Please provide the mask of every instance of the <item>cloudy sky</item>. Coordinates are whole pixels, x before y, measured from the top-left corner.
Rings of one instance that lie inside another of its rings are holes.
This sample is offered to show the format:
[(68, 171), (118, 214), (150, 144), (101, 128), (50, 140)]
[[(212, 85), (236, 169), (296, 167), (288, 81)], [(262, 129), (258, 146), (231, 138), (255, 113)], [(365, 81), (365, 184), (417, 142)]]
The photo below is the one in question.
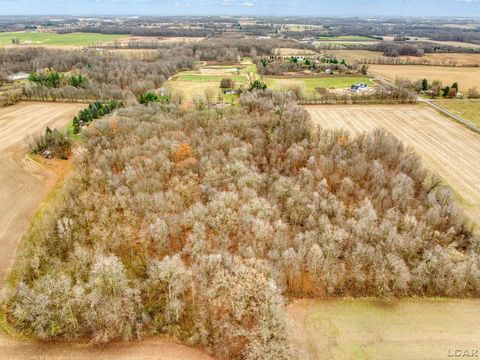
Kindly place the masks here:
[(439, 16), (480, 16), (480, 0), (327, 0), (185, 0), (0, 0), (0, 15), (64, 14), (79, 15), (120, 14), (145, 15), (218, 15), (294, 15), (311, 16), (334, 15), (352, 16), (360, 15)]

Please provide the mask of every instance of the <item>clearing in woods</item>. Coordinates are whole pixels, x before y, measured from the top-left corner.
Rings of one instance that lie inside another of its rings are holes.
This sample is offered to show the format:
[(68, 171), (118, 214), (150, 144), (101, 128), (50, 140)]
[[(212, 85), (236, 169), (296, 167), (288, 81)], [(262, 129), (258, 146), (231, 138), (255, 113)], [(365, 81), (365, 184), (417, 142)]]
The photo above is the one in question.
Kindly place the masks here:
[(480, 184), (478, 180), (480, 176), (480, 135), (445, 117), (427, 106), (408, 105), (330, 106), (306, 106), (314, 122), (325, 128), (345, 128), (354, 133), (366, 132), (382, 127), (411, 147), (421, 156), (427, 168), (438, 174), (446, 183), (452, 187), (470, 219), (477, 224), (477, 231), (480, 224)]
[(307, 360), (333, 359), (338, 360), (350, 359), (391, 360), (430, 360), (447, 359), (457, 349), (480, 351), (480, 332), (477, 327), (480, 321), (480, 300), (437, 299), (394, 299), (390, 300), (360, 299), (338, 299), (325, 301), (299, 300), (287, 306), (287, 321), (291, 346), (298, 359)]
[(225, 65), (219, 64), (199, 64), (197, 69), (192, 71), (183, 71), (178, 73), (163, 85), (170, 93), (180, 93), (187, 102), (197, 97), (204, 98), (207, 92), (213, 95), (214, 100), (220, 99), (224, 101), (235, 101), (238, 96), (234, 95), (223, 94), (219, 84), (223, 78), (228, 78), (233, 80), (235, 84), (235, 88), (246, 87), (258, 77), (256, 65), (252, 62), (250, 58), (244, 58), (241, 63)]
[(406, 78), (412, 81), (420, 80), (425, 78), (430, 81), (437, 80), (441, 80), (445, 86), (451, 86), (454, 82), (458, 82), (460, 91), (465, 92), (469, 89), (476, 87), (480, 84), (480, 67), (473, 68), (441, 66), (411, 65), (369, 65), (369, 72), (373, 74), (377, 74), (393, 81), (397, 78)]

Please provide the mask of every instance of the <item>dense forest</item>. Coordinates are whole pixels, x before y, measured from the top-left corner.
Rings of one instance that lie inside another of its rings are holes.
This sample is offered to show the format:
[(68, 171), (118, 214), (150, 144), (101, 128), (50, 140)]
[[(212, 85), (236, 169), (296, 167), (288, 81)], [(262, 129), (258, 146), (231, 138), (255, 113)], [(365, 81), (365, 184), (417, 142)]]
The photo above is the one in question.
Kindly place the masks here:
[(46, 339), (86, 337), (98, 342), (157, 333), (167, 334), (207, 348), (223, 359), (287, 359), (291, 357), (286, 341), (284, 303), (291, 296), (431, 296), (480, 297), (480, 239), (472, 234), (449, 189), (423, 168), (419, 157), (394, 137), (381, 130), (355, 137), (343, 131), (327, 131), (315, 128), (306, 111), (296, 105), (289, 94), (275, 94), (268, 91), (254, 91), (241, 96), (241, 107), (218, 111), (185, 111), (158, 105), (142, 105), (118, 110), (115, 114), (94, 122), (83, 134), (84, 141), (75, 149), (76, 171), (53, 210), (35, 222), (25, 238), (2, 306), (8, 322), (19, 331)]

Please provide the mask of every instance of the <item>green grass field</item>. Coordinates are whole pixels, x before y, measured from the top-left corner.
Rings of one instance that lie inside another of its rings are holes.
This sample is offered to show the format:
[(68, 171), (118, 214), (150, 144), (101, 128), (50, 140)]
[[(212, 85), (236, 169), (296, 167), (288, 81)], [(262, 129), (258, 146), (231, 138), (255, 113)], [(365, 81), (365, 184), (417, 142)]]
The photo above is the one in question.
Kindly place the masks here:
[(370, 78), (366, 77), (307, 77), (291, 78), (269, 77), (264, 77), (263, 80), (267, 85), (268, 88), (274, 90), (281, 90), (288, 89), (289, 86), (295, 85), (299, 85), (303, 87), (306, 94), (312, 95), (316, 93), (315, 88), (348, 88), (357, 83), (361, 82), (371, 86), (373, 85)]
[(293, 351), (298, 359), (307, 360), (327, 359), (412, 360), (429, 360), (448, 359), (449, 350), (461, 349), (466, 350), (476, 349), (480, 353), (480, 321), (479, 300), (433, 299), (376, 300), (372, 299), (341, 299), (328, 301), (300, 301), (288, 306), (288, 326)]
[(0, 46), (3, 46), (12, 44), (12, 39), (17, 37), (20, 41), (20, 45), (33, 45), (56, 46), (83, 46), (92, 45), (99, 42), (108, 42), (127, 37), (129, 35), (114, 35), (90, 33), (73, 33), (67, 34), (47, 33), (25, 32), (0, 32)]
[(182, 74), (178, 76), (180, 81), (203, 82), (219, 82), (224, 78), (230, 78), (234, 80), (236, 82), (243, 83), (247, 82), (247, 78), (245, 76), (237, 75), (202, 75), (190, 74), (186, 74), (184, 75)]
[(434, 101), (441, 106), (455, 114), (460, 116), (478, 126), (480, 126), (480, 99), (439, 99)]
[(332, 37), (326, 36), (322, 36), (318, 38), (318, 41), (380, 41), (377, 39), (372, 37), (364, 36), (338, 36)]

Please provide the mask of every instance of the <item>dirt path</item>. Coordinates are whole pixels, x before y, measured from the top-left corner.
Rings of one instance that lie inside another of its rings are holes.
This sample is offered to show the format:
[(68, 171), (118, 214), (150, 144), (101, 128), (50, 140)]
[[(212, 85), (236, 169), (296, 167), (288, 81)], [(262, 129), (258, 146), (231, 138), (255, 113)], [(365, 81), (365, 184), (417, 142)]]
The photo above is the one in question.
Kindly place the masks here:
[(3, 360), (83, 360), (87, 359), (94, 360), (212, 360), (214, 359), (198, 349), (192, 348), (175, 342), (167, 338), (153, 338), (140, 341), (125, 343), (116, 343), (103, 347), (94, 347), (85, 343), (66, 343), (38, 342), (15, 339), (0, 335), (0, 358)]
[(355, 133), (372, 130), (378, 127), (383, 127), (415, 150), (422, 158), (426, 166), (435, 172), (454, 189), (471, 220), (477, 224), (480, 224), (480, 162), (480, 135), (443, 116), (436, 111), (425, 106), (409, 105), (388, 106), (384, 105), (374, 105), (370, 106), (309, 106), (307, 109), (315, 122), (326, 128), (346, 128)]
[(26, 156), (29, 148), (25, 137), (43, 132), (46, 126), (55, 127), (64, 127), (80, 109), (84, 108), (85, 104), (61, 104), (34, 102), (32, 103), (22, 103), (0, 109), (0, 246), (0, 288), (3, 287), (10, 268), (15, 256), (15, 251), (19, 238), (26, 228), (36, 208), (55, 183), (55, 174)]

